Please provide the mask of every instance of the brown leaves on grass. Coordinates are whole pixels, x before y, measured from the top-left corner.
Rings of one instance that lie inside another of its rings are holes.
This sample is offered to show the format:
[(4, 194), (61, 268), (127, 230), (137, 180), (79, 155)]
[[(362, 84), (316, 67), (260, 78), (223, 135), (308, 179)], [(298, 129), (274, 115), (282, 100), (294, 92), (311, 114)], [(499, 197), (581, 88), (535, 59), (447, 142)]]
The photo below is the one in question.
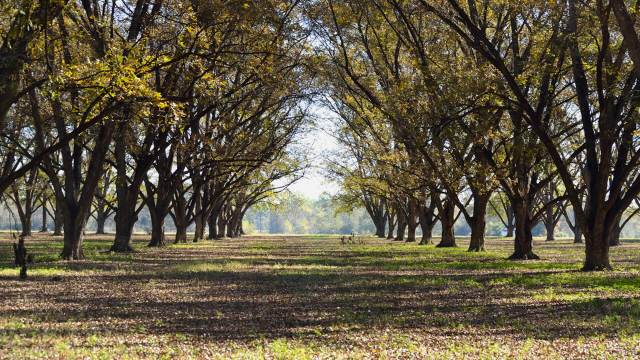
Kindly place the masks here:
[[(638, 245), (629, 244), (614, 250), (614, 258), (624, 259), (623, 269), (609, 274), (582, 274), (571, 269), (579, 260), (582, 249), (564, 241), (537, 245), (544, 260), (532, 262), (505, 262), (511, 243), (492, 239), (487, 245), (492, 251), (482, 254), (468, 254), (462, 249), (438, 249), (369, 239), (366, 245), (339, 245), (339, 239), (328, 239), (247, 237), (237, 240), (214, 241), (159, 249), (145, 249), (141, 238), (137, 244), (140, 251), (128, 256), (103, 255), (99, 252), (110, 245), (108, 239), (89, 239), (89, 260), (76, 263), (40, 262), (30, 270), (31, 280), (19, 282), (5, 250), (10, 243), (0, 241), (0, 289), (0, 357), (118, 357), (125, 354), (149, 359), (162, 355), (181, 358), (243, 356), (268, 357), (279, 355), (290, 358), (383, 357), (399, 358), (556, 357), (591, 357), (606, 352), (618, 358), (639, 356), (640, 282), (636, 281), (639, 264), (633, 261)], [(38, 239), (31, 245), (37, 257), (48, 259), (56, 250), (51, 239)]]

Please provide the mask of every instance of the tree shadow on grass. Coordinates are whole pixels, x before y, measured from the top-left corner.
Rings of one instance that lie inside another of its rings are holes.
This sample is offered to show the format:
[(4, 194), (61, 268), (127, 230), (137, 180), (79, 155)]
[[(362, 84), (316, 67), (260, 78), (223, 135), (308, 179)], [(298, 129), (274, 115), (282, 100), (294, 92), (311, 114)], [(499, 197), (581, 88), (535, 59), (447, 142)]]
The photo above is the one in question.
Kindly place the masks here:
[[(0, 274), (0, 332), (9, 336), (76, 334), (80, 336), (109, 333), (187, 334), (216, 341), (231, 340), (249, 341), (262, 338), (345, 337), (352, 331), (373, 332), (392, 327), (407, 333), (418, 331), (434, 332), (441, 335), (500, 334), (549, 340), (582, 336), (613, 336), (624, 333), (638, 333), (640, 280), (627, 274), (617, 273), (591, 275), (569, 270), (574, 264), (551, 262), (510, 262), (493, 253), (467, 255), (463, 250), (440, 250), (397, 246), (388, 249), (383, 241), (378, 246), (342, 247), (336, 242), (301, 240), (284, 242), (251, 240), (244, 243), (236, 241), (209, 242), (164, 249), (144, 249), (132, 255), (90, 256), (92, 260), (80, 262), (45, 262), (36, 264), (32, 278), (24, 283), (14, 277)], [(0, 270), (12, 267), (4, 253), (9, 248), (0, 244)], [(110, 246), (108, 241), (97, 241), (89, 246), (92, 252)], [(36, 249), (46, 254), (51, 248), (40, 244)], [(28, 326), (12, 326), (19, 323), (28, 319)], [(145, 243), (140, 239), (135, 245), (142, 247)]]
[[(147, 273), (114, 276), (100, 275), (72, 278), (64, 277), (59, 281), (44, 277), (21, 282), (3, 277), (0, 282), (10, 290), (0, 293), (0, 304), (5, 304), (3, 317), (34, 319), (30, 329), (8, 327), (1, 331), (9, 335), (74, 331), (44, 325), (40, 331), (37, 324), (83, 322), (91, 326), (89, 333), (144, 331), (156, 334), (184, 333), (216, 340), (251, 340), (261, 338), (313, 336), (341, 333), (354, 329), (365, 331), (391, 327), (408, 331), (424, 329), (452, 335), (486, 332), (551, 340), (563, 337), (613, 335), (622, 332), (638, 332), (636, 327), (640, 319), (640, 303), (637, 296), (565, 301), (527, 301), (532, 292), (518, 287), (493, 288), (486, 284), (497, 275), (479, 276), (471, 279), (467, 276), (441, 274), (437, 280), (420, 275), (370, 275), (320, 271), (294, 274), (247, 271), (172, 271), (159, 274)], [(18, 295), (34, 299), (34, 306), (6, 307)], [(87, 329), (78, 329), (85, 337)], [(41, 302), (47, 303), (46, 307), (37, 306)]]

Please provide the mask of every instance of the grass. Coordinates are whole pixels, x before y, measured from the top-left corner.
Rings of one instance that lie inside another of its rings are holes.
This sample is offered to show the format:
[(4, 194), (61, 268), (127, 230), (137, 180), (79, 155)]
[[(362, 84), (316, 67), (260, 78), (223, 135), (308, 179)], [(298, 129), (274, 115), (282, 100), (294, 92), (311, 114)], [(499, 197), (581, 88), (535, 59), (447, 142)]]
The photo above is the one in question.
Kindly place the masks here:
[(245, 359), (422, 358), (445, 359), (472, 358), (636, 358), (640, 356), (640, 243), (632, 240), (612, 250), (614, 272), (586, 273), (578, 272), (584, 249), (567, 239), (550, 242), (536, 241), (535, 248), (543, 260), (519, 262), (505, 260), (513, 246), (507, 239), (491, 238), (484, 253), (466, 253), (466, 239), (459, 239), (460, 248), (446, 249), (367, 238), (365, 244), (342, 245), (338, 236), (266, 236), (185, 244), (159, 249), (145, 248), (146, 238), (142, 234), (134, 238), (135, 254), (113, 254), (106, 252), (111, 245), (109, 236), (90, 236), (85, 243), (86, 261), (76, 262), (57, 261), (62, 240), (39, 235), (27, 241), (28, 250), (37, 256), (26, 281), (17, 280), (18, 269), (12, 266), (10, 239), (4, 233), (0, 239), (0, 358), (232, 358)]

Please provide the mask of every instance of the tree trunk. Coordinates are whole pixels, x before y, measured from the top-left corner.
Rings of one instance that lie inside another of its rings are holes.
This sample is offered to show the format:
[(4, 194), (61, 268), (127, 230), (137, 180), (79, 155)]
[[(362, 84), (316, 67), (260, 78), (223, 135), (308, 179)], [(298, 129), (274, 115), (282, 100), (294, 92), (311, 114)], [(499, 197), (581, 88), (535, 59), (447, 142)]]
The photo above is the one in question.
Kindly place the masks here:
[(506, 237), (512, 238), (514, 235), (515, 226), (515, 222), (513, 208), (512, 206), (509, 206), (507, 210), (507, 215), (506, 213), (507, 220), (506, 233)]
[(604, 215), (595, 218), (594, 221), (587, 221), (585, 236), (585, 262), (582, 269), (584, 271), (593, 271), (612, 270), (609, 259), (609, 249), (610, 233), (606, 230), (611, 230), (615, 225), (609, 226), (608, 227), (604, 219)]
[(547, 207), (544, 214), (543, 219), (543, 223), (545, 227), (546, 233), (546, 241), (554, 241), (555, 239), (555, 233), (556, 221), (555, 216), (553, 212), (553, 207)]
[(395, 222), (394, 217), (390, 212), (387, 217), (388, 229), (387, 235), (387, 239), (391, 240), (392, 239), (394, 238)]
[(432, 238), (432, 234), (435, 223), (434, 217), (435, 203), (432, 197), (432, 204), (428, 206), (423, 206), (419, 212), (419, 221), (422, 232), (422, 237), (420, 245), (427, 245), (433, 243)]
[(87, 219), (87, 215), (82, 213), (76, 206), (68, 205), (69, 209), (65, 212), (64, 221), (64, 240), (63, 249), (60, 257), (65, 260), (84, 260), (84, 255), (82, 246), (84, 235), (84, 230)]
[(177, 194), (174, 198), (173, 215), (174, 224), (176, 228), (175, 240), (174, 241), (175, 244), (182, 243), (186, 243), (187, 239), (187, 228), (189, 224), (187, 218), (187, 202), (182, 194)]
[(396, 241), (404, 241), (406, 229), (407, 225), (405, 219), (405, 217), (399, 210), (398, 215), (398, 221), (397, 234), (395, 240)]
[(447, 199), (444, 204), (442, 214), (440, 215), (440, 219), (442, 227), (441, 240), (437, 246), (438, 247), (456, 247), (455, 237), (454, 233), (455, 217), (455, 206), (453, 202)]
[(21, 228), (21, 236), (26, 237), (28, 237), (32, 235), (31, 222), (31, 208), (27, 206), (26, 205), (24, 216), (20, 216), (22, 230)]
[(99, 206), (96, 213), (96, 234), (105, 234), (105, 226), (106, 218), (105, 213), (103, 208)]
[(579, 244), (583, 243), (583, 241), (582, 230), (580, 226), (576, 226), (573, 231), (574, 233), (574, 243)]
[(420, 245), (428, 245), (433, 244), (432, 236), (434, 224), (432, 222), (428, 223), (421, 222), (422, 237), (421, 240)]
[(166, 246), (166, 240), (164, 230), (164, 222), (167, 214), (161, 210), (157, 209), (153, 209), (149, 209), (151, 220), (151, 226), (152, 228), (150, 241), (148, 245), (150, 247), (161, 247)]
[(40, 231), (41, 233), (45, 233), (48, 232), (48, 226), (47, 221), (48, 223), (47, 212), (46, 203), (44, 198), (43, 197), (42, 204), (42, 223)]
[(176, 232), (174, 244), (182, 243), (186, 243), (187, 241), (187, 228), (184, 224), (180, 224), (176, 223)]
[(621, 215), (616, 217), (614, 221), (613, 229), (609, 233), (609, 246), (616, 246), (620, 245), (620, 237), (622, 229), (621, 224)]
[(515, 224), (514, 253), (508, 258), (512, 260), (523, 260), (540, 259), (532, 250), (532, 224), (529, 217), (529, 207), (527, 202), (522, 199), (512, 199), (511, 202), (514, 210)]
[(193, 195), (196, 196), (195, 201), (195, 213), (194, 217), (195, 227), (194, 233), (193, 242), (197, 242), (203, 238), (205, 222), (204, 213), (202, 206), (202, 195), (200, 191)]
[(383, 216), (375, 221), (375, 225), (376, 231), (375, 235), (379, 238), (383, 238), (385, 237), (386, 217), (387, 216)]
[(118, 208), (115, 219), (116, 223), (116, 231), (114, 243), (110, 250), (114, 252), (132, 252), (133, 250), (130, 245), (131, 238), (133, 233), (133, 229), (137, 220), (137, 216), (135, 213), (135, 202), (131, 208), (125, 209)]
[(413, 198), (409, 200), (409, 205), (407, 221), (407, 226), (408, 230), (406, 242), (416, 242), (416, 229), (418, 224), (417, 221), (417, 207), (416, 202)]
[(415, 242), (416, 240), (416, 234), (417, 222), (413, 221), (415, 222), (407, 224), (407, 237), (406, 242)]
[(126, 183), (126, 177), (122, 179), (118, 175), (117, 183), (123, 182), (117, 187), (122, 187), (117, 191), (119, 196), (118, 203), (118, 207), (115, 216), (116, 229), (114, 242), (110, 250), (114, 252), (132, 252), (133, 250), (130, 245), (131, 238), (133, 233), (133, 229), (138, 219), (136, 213), (137, 191), (136, 189), (130, 189)]
[(62, 206), (56, 199), (56, 206), (54, 214), (54, 230), (53, 235), (56, 236), (61, 236), (64, 224), (64, 215), (63, 211)]
[(217, 236), (217, 224), (219, 211), (218, 209), (214, 209), (209, 216), (207, 220), (208, 226), (208, 239), (211, 240), (215, 239)]
[(194, 237), (193, 242), (197, 242), (200, 240), (204, 238), (204, 234), (205, 224), (204, 218), (201, 214), (195, 216), (195, 224)]
[(218, 230), (217, 234), (217, 238), (220, 239), (224, 238), (226, 234), (227, 219), (226, 221), (225, 216), (224, 212), (223, 212), (218, 215), (217, 231)]
[(555, 233), (554, 235), (555, 229), (555, 225), (552, 220), (551, 222), (545, 221), (544, 223), (546, 231), (546, 241), (554, 241), (555, 239)]
[(474, 202), (472, 218), (470, 222), (471, 231), (470, 242), (468, 251), (474, 252), (484, 251), (484, 245), (485, 241), (484, 237), (486, 226), (486, 211), (490, 195), (490, 194), (486, 195), (480, 195), (474, 196)]

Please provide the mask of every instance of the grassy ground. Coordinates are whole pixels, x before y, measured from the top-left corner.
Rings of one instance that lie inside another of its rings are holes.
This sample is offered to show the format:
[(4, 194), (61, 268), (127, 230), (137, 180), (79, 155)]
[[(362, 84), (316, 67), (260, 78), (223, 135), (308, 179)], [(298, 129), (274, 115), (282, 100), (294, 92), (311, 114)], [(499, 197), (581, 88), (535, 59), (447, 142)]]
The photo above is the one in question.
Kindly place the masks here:
[(0, 358), (230, 358), (471, 358), (640, 358), (640, 243), (629, 240), (611, 251), (616, 271), (603, 273), (578, 273), (584, 249), (566, 240), (534, 244), (541, 261), (515, 262), (504, 260), (511, 250), (511, 242), (501, 239), (488, 240), (486, 253), (466, 253), (466, 241), (459, 241), (460, 249), (443, 249), (371, 239), (361, 244), (342, 245), (336, 237), (252, 237), (148, 249), (142, 236), (135, 240), (136, 254), (120, 255), (102, 253), (110, 247), (109, 237), (90, 237), (86, 244), (87, 262), (57, 262), (61, 239), (39, 237), (28, 240), (28, 249), (37, 256), (27, 281), (17, 280), (18, 270), (11, 265), (11, 246), (6, 234), (0, 242)]

